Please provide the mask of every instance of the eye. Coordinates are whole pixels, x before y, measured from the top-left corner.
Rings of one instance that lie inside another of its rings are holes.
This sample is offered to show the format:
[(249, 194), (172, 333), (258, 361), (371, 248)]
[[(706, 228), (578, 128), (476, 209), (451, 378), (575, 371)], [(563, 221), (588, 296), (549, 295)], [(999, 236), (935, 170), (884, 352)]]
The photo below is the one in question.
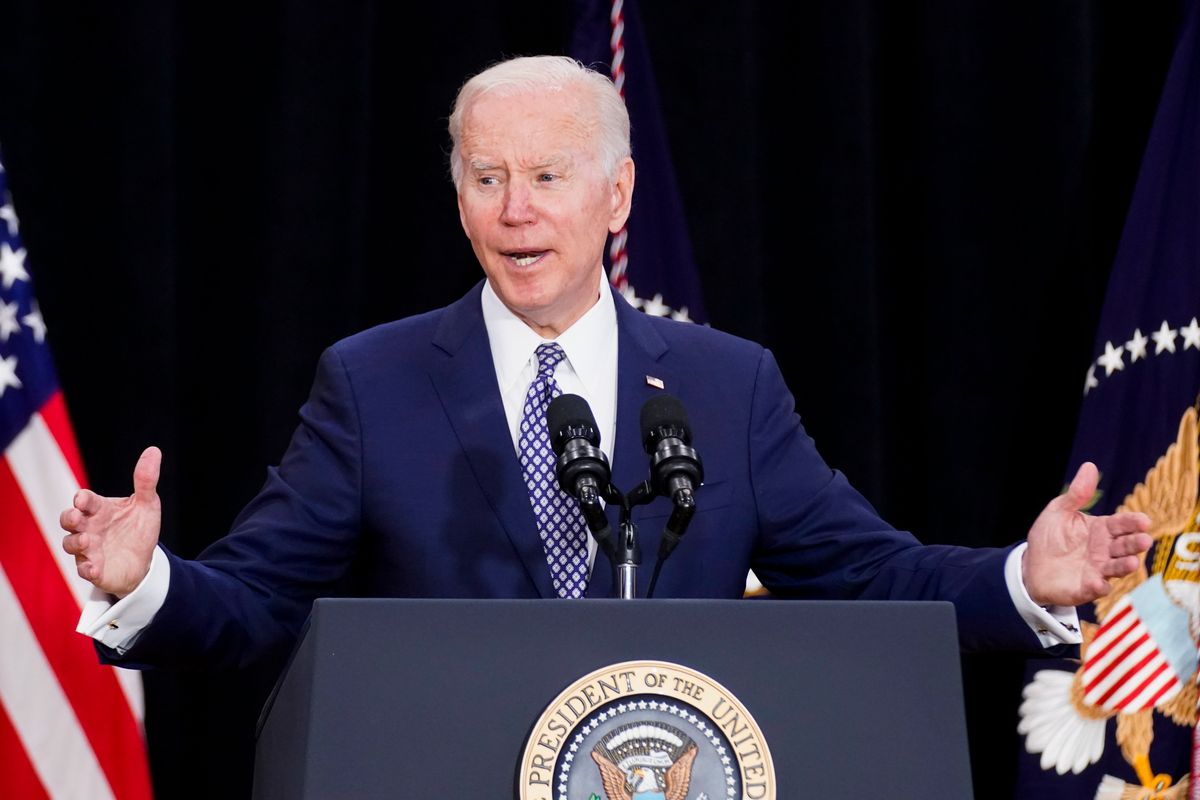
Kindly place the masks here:
[(538, 182), (547, 183), (556, 181), (560, 178), (557, 174), (551, 173), (540, 173), (537, 178)]
[(498, 179), (494, 176), (481, 176), (478, 180), (478, 184), (482, 186), (492, 186), (498, 184)]

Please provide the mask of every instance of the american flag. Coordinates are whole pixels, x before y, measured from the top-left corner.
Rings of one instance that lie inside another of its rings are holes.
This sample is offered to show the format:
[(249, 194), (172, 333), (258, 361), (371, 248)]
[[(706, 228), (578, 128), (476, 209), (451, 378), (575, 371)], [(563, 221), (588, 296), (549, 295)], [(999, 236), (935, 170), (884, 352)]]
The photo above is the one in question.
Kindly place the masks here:
[(0, 798), (148, 798), (152, 795), (141, 728), (142, 698), (139, 674), (100, 665), (89, 640), (73, 631), (91, 586), (77, 576), (73, 559), (62, 550), (58, 517), (86, 478), (46, 341), (46, 328), (33, 293), (32, 281), (4, 168), (0, 162), (0, 444), (5, 458), (0, 462)]

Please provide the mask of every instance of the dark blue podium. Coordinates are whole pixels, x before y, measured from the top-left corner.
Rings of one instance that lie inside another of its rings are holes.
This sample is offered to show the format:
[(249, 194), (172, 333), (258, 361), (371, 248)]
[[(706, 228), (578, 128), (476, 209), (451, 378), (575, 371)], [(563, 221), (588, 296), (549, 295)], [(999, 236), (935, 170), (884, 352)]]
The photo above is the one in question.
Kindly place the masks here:
[(736, 696), (757, 724), (773, 758), (777, 798), (968, 798), (972, 797), (954, 610), (946, 603), (640, 600), (634, 601), (325, 599), (316, 601), (307, 628), (259, 723), (254, 798), (518, 798), (522, 756), (532, 731), (550, 702), (580, 677), (613, 663), (650, 659), (685, 666), (706, 675)]

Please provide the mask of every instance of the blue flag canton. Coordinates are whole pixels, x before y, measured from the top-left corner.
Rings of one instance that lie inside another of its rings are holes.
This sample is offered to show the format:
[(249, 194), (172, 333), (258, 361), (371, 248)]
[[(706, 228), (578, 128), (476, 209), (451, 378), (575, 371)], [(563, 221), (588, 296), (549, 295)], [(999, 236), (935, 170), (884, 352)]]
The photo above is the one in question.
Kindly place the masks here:
[(0, 449), (5, 449), (27, 425), (30, 419), (59, 387), (46, 341), (46, 328), (34, 295), (24, 248), (19, 235), (19, 223), (7, 184), (7, 172), (0, 161)]

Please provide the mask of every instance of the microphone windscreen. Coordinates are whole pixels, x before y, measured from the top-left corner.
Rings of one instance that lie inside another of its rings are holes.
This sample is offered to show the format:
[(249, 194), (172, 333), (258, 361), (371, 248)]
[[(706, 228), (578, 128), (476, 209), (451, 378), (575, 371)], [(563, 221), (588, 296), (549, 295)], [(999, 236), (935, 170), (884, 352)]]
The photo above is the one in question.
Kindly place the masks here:
[(671, 395), (663, 393), (654, 395), (642, 407), (640, 415), (640, 425), (643, 443), (648, 452), (652, 451), (659, 439), (665, 436), (674, 436), (681, 439), (686, 445), (691, 443), (691, 432), (687, 413), (679, 400)]
[(579, 395), (571, 394), (563, 394), (551, 400), (547, 412), (548, 431), (555, 454), (561, 456), (566, 443), (571, 438), (585, 438), (598, 446), (599, 436), (595, 419), (587, 401)]

